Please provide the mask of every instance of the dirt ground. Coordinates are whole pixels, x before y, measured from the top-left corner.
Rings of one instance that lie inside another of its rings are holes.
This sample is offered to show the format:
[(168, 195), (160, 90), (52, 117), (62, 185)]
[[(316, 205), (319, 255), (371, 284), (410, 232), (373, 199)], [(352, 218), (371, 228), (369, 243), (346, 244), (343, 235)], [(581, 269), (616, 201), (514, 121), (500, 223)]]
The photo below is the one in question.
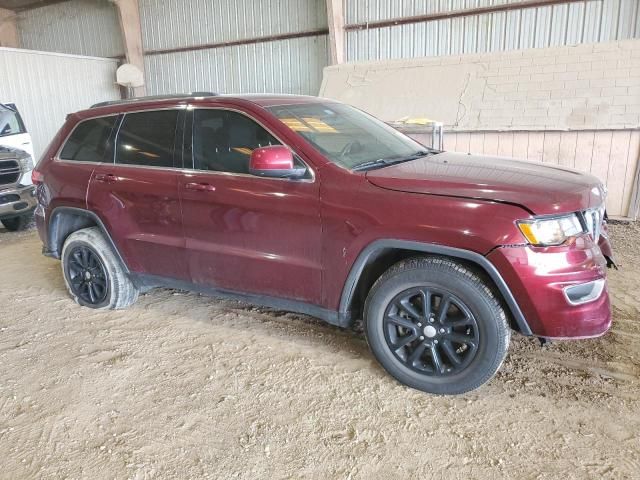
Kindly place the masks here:
[(374, 362), (361, 335), (337, 329), (311, 318), (176, 291), (156, 290), (145, 295), (129, 310), (96, 312), (75, 305), (66, 294), (58, 262), (40, 255), (40, 243), (34, 230), (16, 234), (0, 230), (0, 478), (175, 479), (197, 478), (428, 479), (452, 478), (593, 479), (640, 478), (640, 286), (639, 225), (617, 224), (610, 227), (620, 269), (609, 274), (615, 320), (611, 332), (601, 339), (553, 344), (542, 349), (535, 340), (514, 335), (507, 360), (498, 375), (485, 387), (460, 397), (435, 397), (401, 387)]

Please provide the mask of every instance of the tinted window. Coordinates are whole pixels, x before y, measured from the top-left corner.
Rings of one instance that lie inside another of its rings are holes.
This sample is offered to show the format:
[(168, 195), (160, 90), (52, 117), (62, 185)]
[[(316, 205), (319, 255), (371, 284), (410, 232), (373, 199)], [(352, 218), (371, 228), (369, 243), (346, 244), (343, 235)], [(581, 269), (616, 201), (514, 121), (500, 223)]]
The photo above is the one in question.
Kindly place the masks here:
[(116, 148), (116, 163), (138, 165), (165, 167), (173, 167), (173, 154), (178, 112), (177, 110), (156, 111), (126, 114), (119, 130)]
[(0, 136), (7, 136), (25, 133), (25, 128), (18, 113), (11, 108), (0, 105)]
[(77, 125), (67, 141), (60, 154), (60, 159), (93, 162), (102, 162), (108, 147), (109, 138), (117, 117), (113, 116), (87, 120)]
[(193, 130), (193, 161), (195, 169), (219, 171), (238, 173), (248, 173), (249, 160), (252, 151), (257, 148), (272, 145), (280, 145), (279, 141), (257, 123), (246, 116), (239, 113), (225, 110), (202, 109), (194, 111)]

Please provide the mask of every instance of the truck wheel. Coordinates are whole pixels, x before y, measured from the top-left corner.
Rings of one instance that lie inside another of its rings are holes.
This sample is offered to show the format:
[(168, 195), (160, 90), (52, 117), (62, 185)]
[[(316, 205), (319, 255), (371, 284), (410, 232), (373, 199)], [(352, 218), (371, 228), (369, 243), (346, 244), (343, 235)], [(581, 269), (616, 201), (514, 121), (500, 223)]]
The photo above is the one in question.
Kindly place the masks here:
[(402, 383), (413, 388), (434, 394), (460, 394), (477, 388), (492, 378), (505, 358), (510, 338), (510, 331), (505, 312), (497, 298), (485, 281), (470, 269), (450, 259), (439, 257), (420, 257), (399, 262), (382, 275), (372, 287), (365, 304), (365, 331), (368, 343), (375, 357), (392, 376)]
[(33, 215), (23, 215), (21, 216), (15, 217), (1, 220), (2, 223), (7, 230), (12, 231), (18, 231), (23, 230), (29, 225)]
[(120, 261), (98, 227), (92, 227), (79, 230), (69, 235), (64, 244), (61, 257), (63, 274), (67, 288), (71, 295), (78, 304), (97, 309), (122, 309), (132, 304), (137, 300), (138, 290), (127, 275)]

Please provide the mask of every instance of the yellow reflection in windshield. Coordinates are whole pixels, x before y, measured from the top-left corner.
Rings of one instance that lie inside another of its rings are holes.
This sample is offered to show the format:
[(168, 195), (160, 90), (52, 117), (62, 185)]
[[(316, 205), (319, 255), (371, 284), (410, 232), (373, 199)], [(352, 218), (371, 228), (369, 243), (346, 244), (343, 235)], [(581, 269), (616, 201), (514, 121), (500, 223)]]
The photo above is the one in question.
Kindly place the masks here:
[(339, 133), (336, 129), (317, 118), (311, 117), (304, 117), (300, 120), (295, 118), (282, 118), (281, 121), (294, 131), (301, 132), (311, 132), (313, 131), (323, 133)]

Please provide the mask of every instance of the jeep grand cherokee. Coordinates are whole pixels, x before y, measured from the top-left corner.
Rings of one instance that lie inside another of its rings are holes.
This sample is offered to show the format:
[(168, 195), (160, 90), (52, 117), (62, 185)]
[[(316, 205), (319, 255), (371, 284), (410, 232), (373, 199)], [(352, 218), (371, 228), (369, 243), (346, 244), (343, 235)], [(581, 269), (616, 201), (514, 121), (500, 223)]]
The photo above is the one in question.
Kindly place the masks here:
[(38, 200), (36, 219), (46, 255), (61, 259), (63, 275), (70, 294), (79, 304), (93, 308), (117, 309), (133, 304), (141, 291), (160, 286), (226, 295), (258, 304), (312, 315), (344, 328), (363, 318), (369, 347), (384, 368), (400, 382), (424, 391), (442, 394), (462, 393), (481, 386), (495, 374), (506, 356), (511, 330), (544, 338), (589, 338), (604, 334), (612, 322), (605, 272), (611, 253), (606, 234), (604, 188), (596, 178), (570, 169), (519, 161), (438, 151), (428, 148), (353, 107), (329, 100), (302, 96), (245, 95), (241, 96), (175, 96), (101, 104), (69, 116), (33, 174)]

